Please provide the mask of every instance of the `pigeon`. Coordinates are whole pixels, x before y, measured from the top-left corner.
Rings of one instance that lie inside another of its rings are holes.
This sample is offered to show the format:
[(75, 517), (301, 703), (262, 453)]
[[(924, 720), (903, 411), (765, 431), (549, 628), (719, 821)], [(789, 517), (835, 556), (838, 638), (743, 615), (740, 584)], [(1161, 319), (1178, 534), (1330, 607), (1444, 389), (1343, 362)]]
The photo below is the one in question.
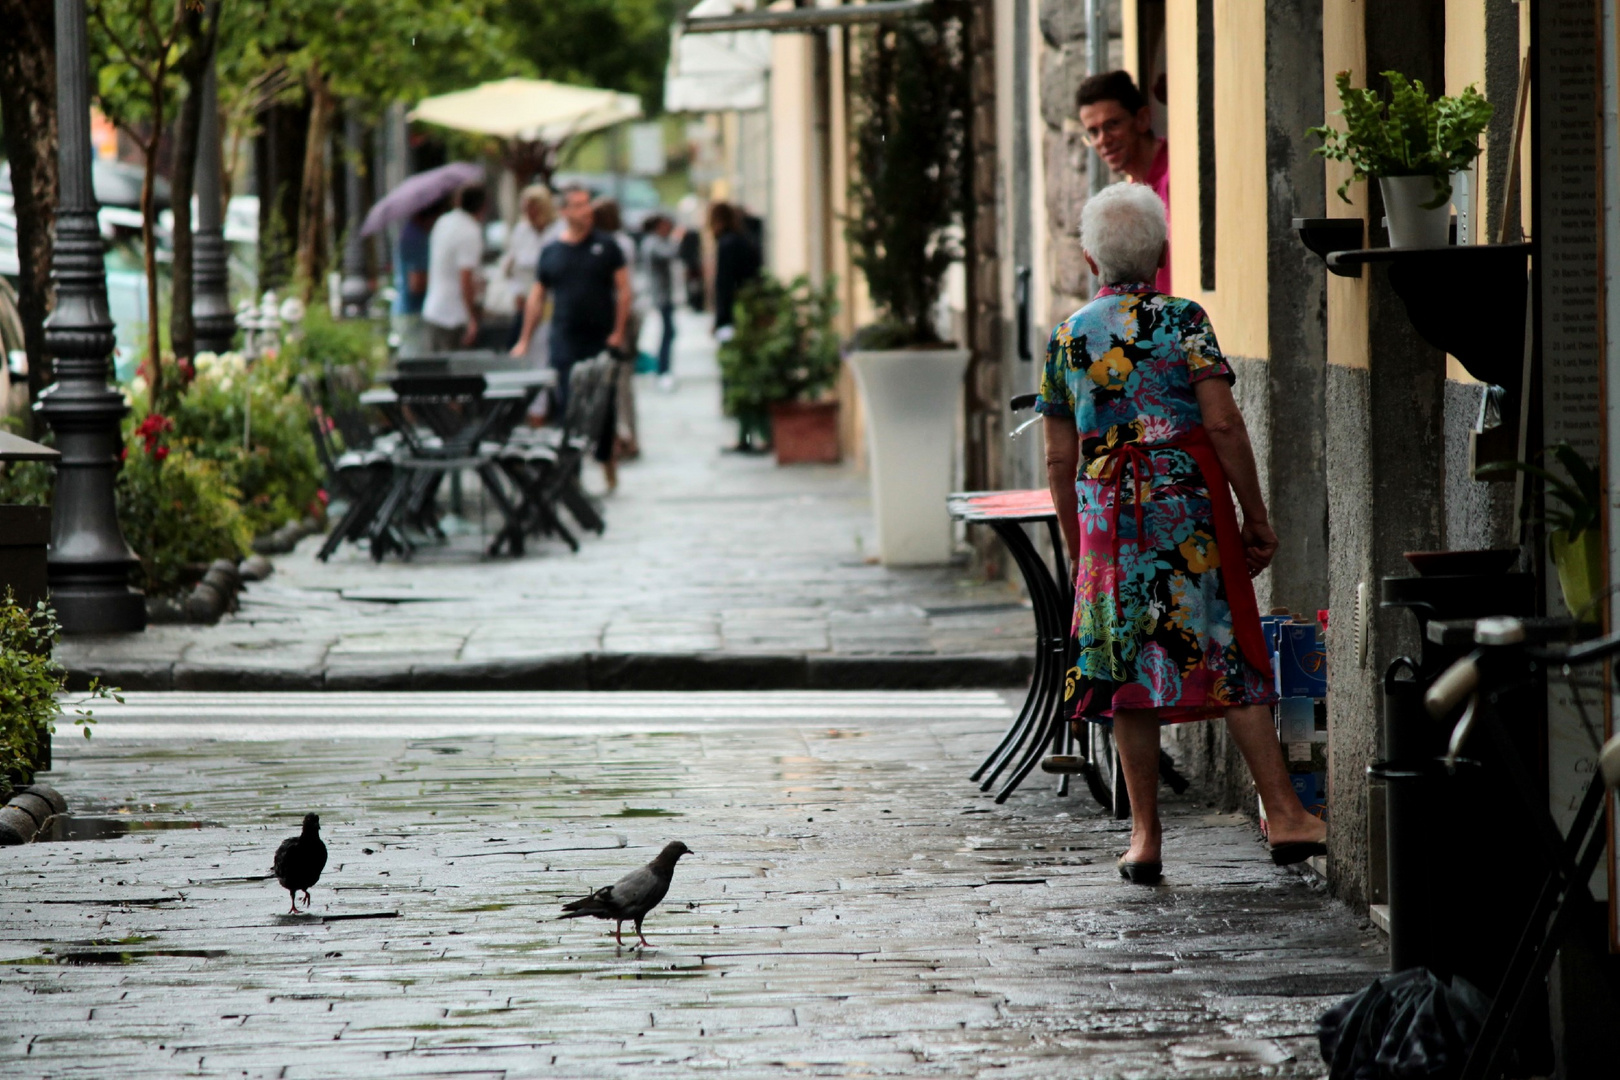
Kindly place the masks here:
[(291, 914), (298, 914), (297, 893), (303, 891), (306, 910), (310, 904), (309, 888), (318, 882), (327, 859), (327, 850), (319, 835), (319, 816), (311, 813), (304, 816), (301, 835), (283, 840), (276, 852), (273, 861), (273, 873), (281, 885), (288, 890), (292, 900)]
[(650, 945), (642, 931), (642, 922), (646, 915), (663, 900), (668, 891), (675, 866), (681, 856), (694, 853), (680, 841), (670, 843), (647, 865), (623, 877), (613, 885), (599, 889), (589, 896), (564, 904), (561, 919), (588, 917), (615, 920), (615, 940), (622, 946), (622, 922), (632, 919), (642, 946)]

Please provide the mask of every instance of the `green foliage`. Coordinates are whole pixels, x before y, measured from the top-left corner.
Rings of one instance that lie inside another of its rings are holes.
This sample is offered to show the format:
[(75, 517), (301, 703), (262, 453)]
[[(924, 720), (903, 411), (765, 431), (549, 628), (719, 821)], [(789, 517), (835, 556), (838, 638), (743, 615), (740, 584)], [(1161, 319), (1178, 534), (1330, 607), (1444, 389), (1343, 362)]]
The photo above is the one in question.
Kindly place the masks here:
[(1477, 469), (1476, 476), (1480, 477), (1517, 471), (1542, 480), (1547, 496), (1560, 502), (1562, 506), (1546, 506), (1543, 522), (1553, 530), (1567, 532), (1572, 543), (1586, 530), (1599, 527), (1605, 503), (1600, 471), (1588, 462), (1567, 441), (1548, 448), (1568, 478), (1561, 477), (1547, 468), (1523, 461), (1489, 463)]
[(300, 326), (300, 335), (295, 339), (285, 342), (273, 365), (283, 377), (289, 379), (300, 372), (318, 376), (330, 368), (347, 366), (368, 375), (377, 375), (387, 363), (386, 338), (372, 321), (359, 319), (343, 320), (333, 319), (325, 307), (311, 306)]
[[(59, 629), (53, 611), (41, 602), (32, 611), (19, 606), (9, 588), (0, 604), (0, 787), (7, 796), (11, 787), (29, 783), (45, 758), (57, 718), (65, 712), (59, 696), (66, 687), (67, 672), (51, 658), (51, 646), (57, 639)], [(116, 689), (109, 690), (93, 682), (86, 697), (73, 704), (76, 723), (89, 739), (94, 716), (83, 704), (93, 699), (121, 700)]]
[(55, 471), (51, 464), (44, 462), (12, 462), (0, 466), (0, 504), (13, 505), (46, 506), (51, 504), (54, 491)]
[(186, 567), (220, 558), (237, 559), (249, 553), (253, 529), (238, 502), (240, 494), (219, 462), (167, 444), (166, 417), (148, 416), (127, 441), (127, 453), (116, 483), (119, 518), (125, 538), (140, 560), (137, 583), (153, 596), (176, 593), (186, 582)]
[(767, 274), (745, 285), (739, 292), (734, 337), (720, 347), (719, 359), (723, 380), (725, 410), (734, 415), (765, 408), (772, 403), (816, 399), (836, 382), (841, 362), (833, 319), (838, 309), (834, 281), (817, 290), (804, 275), (784, 284)]
[(1335, 81), (1343, 108), (1338, 112), (1347, 122), (1344, 132), (1325, 125), (1308, 129), (1308, 134), (1324, 140), (1315, 153), (1329, 159), (1351, 163), (1352, 175), (1337, 191), (1346, 202), (1349, 183), (1371, 178), (1430, 174), (1435, 182), (1435, 199), (1423, 206), (1432, 209), (1443, 205), (1452, 197), (1451, 174), (1468, 167), (1479, 154), (1478, 139), (1492, 116), (1493, 107), (1471, 84), (1459, 95), (1431, 100), (1423, 83), (1391, 70), (1381, 73), (1391, 86), (1391, 100), (1386, 104), (1374, 90), (1351, 87), (1349, 71), (1338, 72)]
[[(239, 354), (198, 356), (195, 377), (167, 415), (172, 422), (172, 440), (198, 459), (214, 463), (233, 490), (253, 535), (260, 535), (320, 509), (318, 500), (323, 476), (307, 426), (309, 412), (304, 402), (267, 360), (249, 371)], [(250, 400), (251, 426), (247, 426)], [(245, 427), (250, 438), (244, 442)]]
[(680, 10), (689, 5), (670, 0), (508, 0), (493, 17), (502, 25), (511, 29), (518, 54), (532, 62), (541, 78), (619, 90), (640, 95), (649, 114), (660, 107), (669, 43), (669, 28)]
[(863, 271), (871, 297), (887, 321), (910, 328), (908, 345), (938, 341), (931, 317), (947, 268), (961, 256), (950, 235), (967, 205), (968, 171), (966, 167), (969, 90), (959, 24), (941, 13), (877, 26), (862, 50), (856, 105), (856, 167), (849, 191), (855, 211), (845, 225), (854, 263)]

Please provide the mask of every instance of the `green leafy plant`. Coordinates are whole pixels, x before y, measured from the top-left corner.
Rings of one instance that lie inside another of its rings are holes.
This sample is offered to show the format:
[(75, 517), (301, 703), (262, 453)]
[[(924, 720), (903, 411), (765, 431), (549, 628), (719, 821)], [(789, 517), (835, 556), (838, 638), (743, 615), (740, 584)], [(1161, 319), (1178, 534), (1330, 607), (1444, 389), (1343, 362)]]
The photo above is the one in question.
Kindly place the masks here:
[(52, 659), (51, 648), (60, 632), (53, 611), (42, 602), (31, 609), (18, 605), (9, 588), (0, 604), (0, 790), (7, 797), (12, 787), (29, 783), (48, 756), (49, 741), (66, 706), (74, 709), (75, 723), (88, 739), (95, 716), (85, 705), (96, 699), (122, 700), (116, 688), (108, 689), (93, 680), (83, 698), (65, 703), (62, 696), (67, 684), (67, 671)]
[(1397, 71), (1382, 72), (1392, 91), (1387, 104), (1375, 90), (1351, 87), (1349, 71), (1338, 72), (1335, 81), (1343, 108), (1335, 114), (1344, 117), (1346, 128), (1342, 131), (1328, 125), (1310, 128), (1307, 133), (1324, 141), (1314, 152), (1328, 159), (1350, 163), (1353, 175), (1338, 188), (1339, 197), (1348, 202), (1347, 189), (1352, 182), (1383, 177), (1426, 175), (1434, 177), (1435, 198), (1422, 206), (1433, 210), (1447, 203), (1452, 195), (1451, 174), (1468, 167), (1480, 153), (1478, 140), (1492, 116), (1493, 106), (1471, 84), (1455, 97), (1443, 96), (1433, 101), (1421, 80), (1409, 80)]
[(772, 403), (815, 399), (831, 388), (837, 379), (841, 361), (833, 319), (838, 309), (835, 281), (816, 288), (802, 275), (785, 284), (766, 273), (739, 291), (734, 337), (720, 347), (719, 361), (723, 378), (725, 411), (734, 416), (766, 408)]
[(938, 343), (932, 315), (947, 269), (962, 256), (952, 236), (968, 204), (967, 129), (969, 90), (960, 23), (948, 16), (949, 5), (935, 5), (932, 14), (876, 26), (863, 50), (856, 96), (856, 160), (849, 192), (854, 211), (845, 224), (853, 261), (865, 276), (868, 290), (884, 321), (904, 330), (894, 336), (897, 346)]
[(172, 423), (172, 441), (196, 457), (216, 463), (236, 495), (253, 534), (262, 535), (287, 522), (321, 510), (320, 496), (323, 476), (309, 431), (307, 404), (282, 375), (285, 365), (262, 361), (249, 368), (239, 354), (210, 355), (197, 356), (194, 377), (166, 416)]
[(151, 595), (173, 594), (185, 584), (188, 567), (222, 558), (238, 559), (249, 552), (253, 530), (238, 503), (239, 494), (218, 462), (199, 457), (187, 448), (170, 446), (167, 438), (173, 424), (165, 417), (152, 413), (134, 429), (116, 485), (120, 524), (127, 541), (140, 560), (138, 582)]
[(1545, 507), (1543, 522), (1553, 531), (1568, 533), (1569, 540), (1574, 540), (1587, 530), (1598, 527), (1604, 507), (1600, 472), (1587, 461), (1568, 442), (1561, 442), (1548, 449), (1566, 475), (1567, 479), (1542, 466), (1522, 461), (1489, 463), (1476, 470), (1476, 476), (1482, 477), (1495, 474), (1518, 471), (1542, 480), (1546, 495), (1563, 505)]

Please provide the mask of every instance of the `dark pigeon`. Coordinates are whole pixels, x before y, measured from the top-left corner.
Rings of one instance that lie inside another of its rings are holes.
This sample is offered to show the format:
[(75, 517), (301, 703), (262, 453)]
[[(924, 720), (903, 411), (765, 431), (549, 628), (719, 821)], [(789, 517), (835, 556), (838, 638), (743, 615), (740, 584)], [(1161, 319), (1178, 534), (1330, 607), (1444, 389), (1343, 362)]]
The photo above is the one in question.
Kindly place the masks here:
[(281, 885), (289, 891), (292, 901), (291, 913), (298, 914), (297, 893), (303, 891), (306, 910), (310, 903), (309, 888), (318, 882), (327, 859), (327, 850), (319, 835), (319, 816), (311, 813), (304, 816), (302, 831), (299, 836), (284, 840), (277, 849), (273, 862), (273, 873)]
[(615, 940), (622, 946), (622, 922), (633, 919), (641, 945), (650, 945), (642, 931), (642, 922), (646, 915), (663, 900), (669, 890), (674, 869), (681, 856), (692, 853), (683, 843), (676, 841), (665, 846), (658, 856), (645, 866), (630, 873), (611, 886), (602, 888), (588, 896), (564, 905), (562, 919), (589, 917), (615, 920)]

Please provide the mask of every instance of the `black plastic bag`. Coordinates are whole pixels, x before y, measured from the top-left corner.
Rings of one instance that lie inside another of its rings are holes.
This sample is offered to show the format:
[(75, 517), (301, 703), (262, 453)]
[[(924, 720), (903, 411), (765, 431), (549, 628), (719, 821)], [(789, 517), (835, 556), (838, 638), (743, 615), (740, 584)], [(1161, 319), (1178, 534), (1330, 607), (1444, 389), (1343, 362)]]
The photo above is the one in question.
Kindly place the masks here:
[(1469, 1050), (1482, 1027), (1490, 1002), (1480, 991), (1459, 976), (1448, 985), (1427, 969), (1411, 969), (1376, 980), (1323, 1015), (1317, 1027), (1323, 1060), (1330, 1066), (1330, 1080), (1400, 1080), (1453, 1077), (1462, 1072)]

